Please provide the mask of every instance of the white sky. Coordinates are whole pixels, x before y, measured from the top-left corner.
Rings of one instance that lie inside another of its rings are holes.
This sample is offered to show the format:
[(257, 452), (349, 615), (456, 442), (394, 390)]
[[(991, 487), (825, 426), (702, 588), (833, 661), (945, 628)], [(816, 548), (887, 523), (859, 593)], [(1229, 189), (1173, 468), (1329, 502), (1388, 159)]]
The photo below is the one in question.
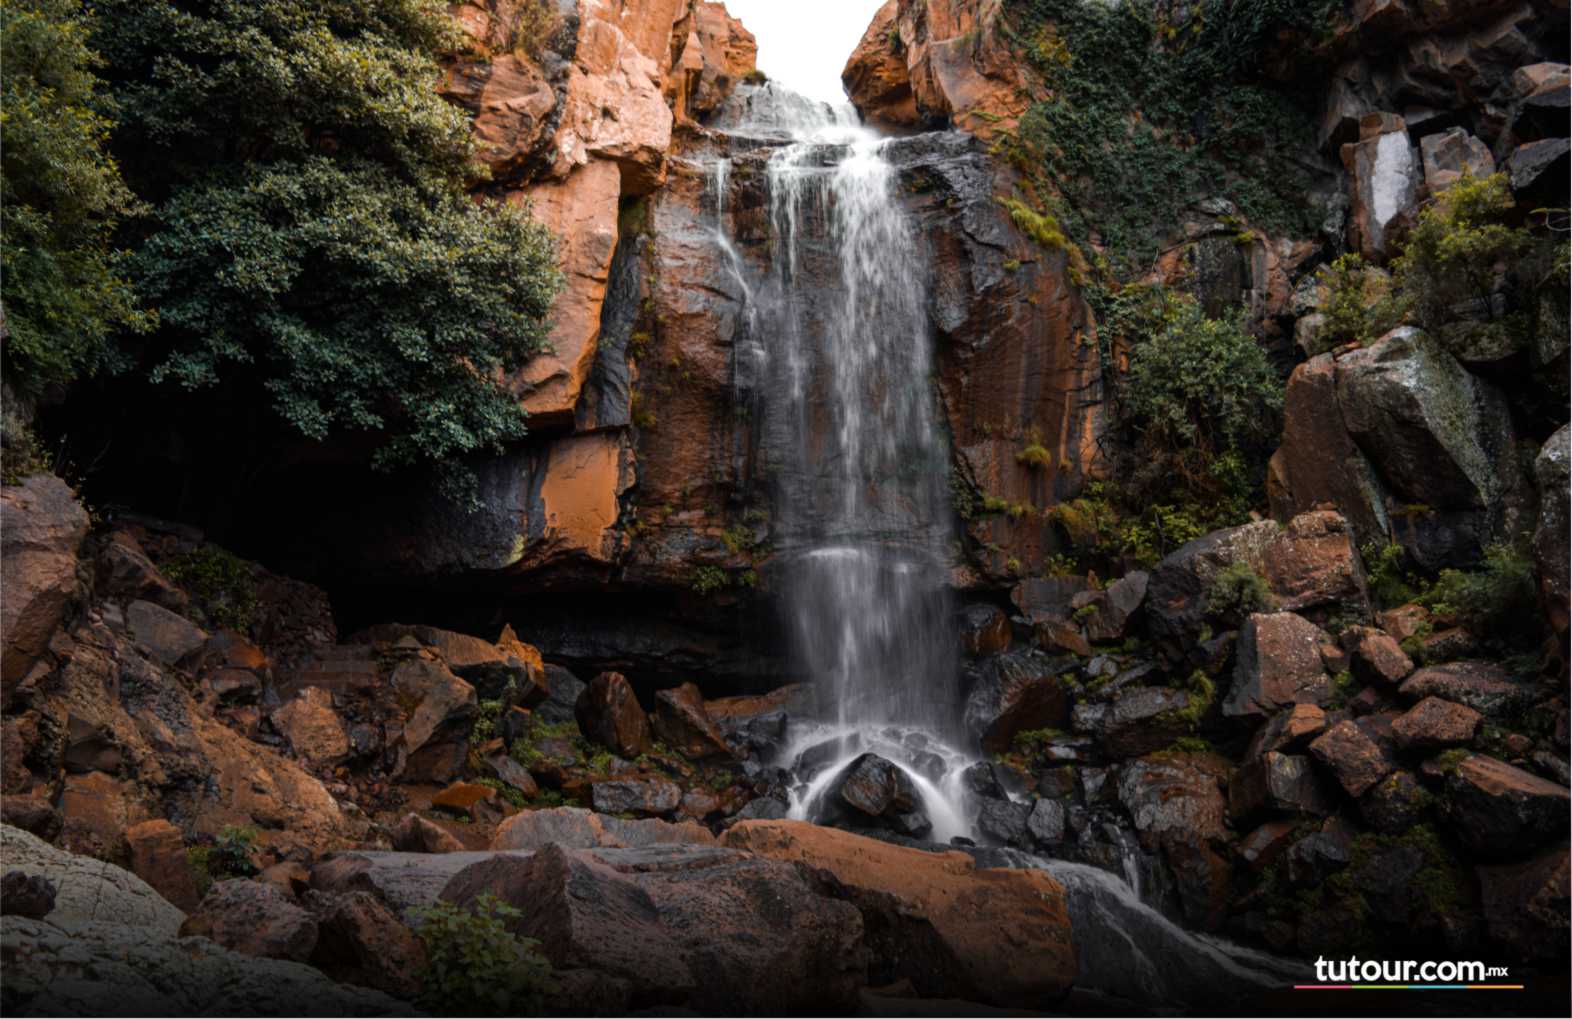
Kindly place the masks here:
[(818, 100), (835, 103), (846, 100), (839, 74), (884, 0), (725, 0), (726, 9), (756, 36), (759, 48), (758, 65), (770, 78), (795, 91)]

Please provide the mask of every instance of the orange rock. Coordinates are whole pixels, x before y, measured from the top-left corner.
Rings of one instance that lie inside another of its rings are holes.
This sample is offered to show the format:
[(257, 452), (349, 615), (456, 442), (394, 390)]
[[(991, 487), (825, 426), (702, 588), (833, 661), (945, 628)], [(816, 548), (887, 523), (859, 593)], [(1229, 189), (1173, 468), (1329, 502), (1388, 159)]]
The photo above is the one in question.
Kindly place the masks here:
[(192, 869), (188, 862), (183, 838), (179, 829), (166, 819), (154, 819), (137, 824), (126, 830), (125, 837), (130, 853), (131, 870), (182, 911), (188, 913), (195, 911), (200, 899)]
[(66, 775), (58, 804), (63, 823), (61, 846), (71, 851), (104, 859), (124, 859), (127, 852), (126, 830), (149, 817), (149, 812), (128, 784), (101, 772), (92, 772), (82, 775)]
[(723, 4), (700, 0), (674, 28), (672, 40), (674, 52), (681, 39), (680, 54), (667, 77), (666, 96), (679, 120), (693, 120), (716, 110), (734, 87), (756, 69), (757, 43), (754, 36), (736, 19), (731, 17)]
[(987, 1002), (1007, 1006), (1051, 1000), (1074, 982), (1076, 961), (1063, 886), (1043, 871), (977, 868), (971, 856), (953, 851), (932, 854), (798, 821), (745, 821), (731, 828), (721, 840), (726, 846), (829, 871), (843, 884), (860, 891), (895, 895), (909, 915), (924, 917), (954, 955), (971, 990)]
[(466, 814), (473, 814), (476, 806), (483, 803), (488, 804), (493, 803), (497, 797), (496, 791), (491, 787), (477, 783), (456, 782), (436, 794), (431, 800), (433, 808), (440, 808)]
[(917, 126), (920, 122), (905, 56), (905, 47), (899, 36), (899, 0), (889, 0), (877, 13), (842, 72), (842, 81), (852, 102), (868, 122), (900, 127)]
[(8, 692), (47, 649), (51, 637), (80, 591), (76, 573), (78, 550), (88, 530), (88, 516), (67, 485), (55, 476), (42, 474), (29, 477), (19, 485), (5, 487), (0, 494), (0, 582), (6, 593), (0, 601), (0, 675)]

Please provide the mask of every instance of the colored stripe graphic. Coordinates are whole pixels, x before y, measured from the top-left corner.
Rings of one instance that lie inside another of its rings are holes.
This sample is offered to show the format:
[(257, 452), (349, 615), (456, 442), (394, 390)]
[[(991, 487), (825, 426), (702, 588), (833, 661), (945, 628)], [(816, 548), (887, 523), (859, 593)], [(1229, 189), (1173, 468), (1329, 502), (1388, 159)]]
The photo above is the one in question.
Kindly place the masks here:
[(1523, 990), (1525, 985), (1507, 985), (1431, 984), (1309, 984), (1307, 985), (1293, 985), (1294, 990)]

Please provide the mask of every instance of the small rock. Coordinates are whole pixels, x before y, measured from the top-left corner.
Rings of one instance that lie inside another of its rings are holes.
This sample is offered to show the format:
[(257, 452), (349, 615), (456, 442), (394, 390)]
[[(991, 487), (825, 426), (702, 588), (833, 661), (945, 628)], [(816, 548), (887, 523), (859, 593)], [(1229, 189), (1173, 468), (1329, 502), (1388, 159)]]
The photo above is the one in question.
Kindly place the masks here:
[(1353, 721), (1344, 721), (1333, 726), (1308, 745), (1310, 754), (1332, 772), (1348, 795), (1357, 798), (1391, 772), (1393, 765), (1381, 747)]
[(18, 870), (6, 872), (0, 880), (0, 914), (27, 917), (33, 919), (42, 919), (54, 910), (57, 893), (54, 883), (42, 874), (27, 874)]
[(1479, 729), (1483, 716), (1472, 708), (1437, 697), (1427, 697), (1393, 722), (1391, 728), (1393, 738), (1400, 747), (1410, 750), (1433, 750), (1470, 744)]
[(412, 812), (404, 816), (390, 831), (393, 849), (404, 852), (429, 853), (450, 853), (463, 851), (464, 847), (457, 838), (434, 823)]
[(185, 618), (161, 606), (148, 601), (137, 600), (130, 603), (126, 610), (127, 623), (134, 638), (151, 652), (155, 659), (172, 667), (207, 643), (208, 634)]

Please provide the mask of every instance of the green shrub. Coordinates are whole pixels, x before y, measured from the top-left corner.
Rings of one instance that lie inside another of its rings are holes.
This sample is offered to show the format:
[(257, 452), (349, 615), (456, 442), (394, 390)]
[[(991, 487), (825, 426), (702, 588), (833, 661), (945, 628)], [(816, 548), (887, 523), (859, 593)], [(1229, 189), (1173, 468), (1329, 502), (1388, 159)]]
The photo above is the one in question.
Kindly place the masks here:
[(194, 607), (208, 625), (246, 632), (254, 621), (257, 605), (255, 578), (252, 565), (224, 549), (209, 545), (168, 558), (160, 564), (161, 571), (173, 582), (185, 589), (192, 599)]
[(550, 962), (539, 952), (539, 942), (510, 933), (507, 925), (523, 914), (491, 894), (482, 895), (466, 908), (439, 899), (431, 905), (413, 910), (417, 932), (427, 950), (427, 964), (421, 975), (423, 985), (422, 1004), (434, 1013), (449, 1015), (475, 1015), (540, 1014), (546, 993), (554, 989)]
[(51, 472), (52, 460), (30, 426), (18, 418), (8, 408), (0, 411), (0, 480), (6, 485), (15, 485), (32, 475)]
[(1480, 569), (1468, 572), (1452, 569), (1442, 570), (1436, 581), (1417, 597), (1417, 602), (1437, 615), (1454, 617), (1471, 631), (1482, 636), (1511, 636), (1538, 629), (1537, 591), (1532, 561), (1504, 543), (1488, 547)]
[(703, 565), (695, 568), (691, 576), (690, 585), (693, 591), (702, 595), (711, 593), (728, 585), (728, 577), (726, 571), (721, 567), (710, 565)]
[(0, 0), (0, 205), (3, 214), (0, 271), (4, 278), (6, 340), (4, 354), (7, 377), (24, 392), (37, 393), (46, 386), (125, 367), (126, 360), (115, 335), (121, 329), (145, 330), (155, 318), (139, 308), (136, 295), (124, 276), (123, 257), (110, 242), (118, 222), (139, 209), (107, 150), (114, 109), (97, 74), (103, 62), (88, 42), (92, 16), (81, 0)]
[(1321, 350), (1347, 343), (1369, 344), (1398, 324), (1402, 318), (1402, 303), (1392, 293), (1391, 281), (1385, 274), (1366, 265), (1359, 253), (1348, 253), (1318, 270), (1317, 281), (1326, 293), (1319, 310), (1326, 320), (1321, 335)]
[(1210, 613), (1222, 618), (1241, 622), (1251, 614), (1271, 611), (1276, 602), (1268, 581), (1247, 562), (1240, 561), (1227, 564), (1213, 578), (1207, 590), (1207, 606)]

